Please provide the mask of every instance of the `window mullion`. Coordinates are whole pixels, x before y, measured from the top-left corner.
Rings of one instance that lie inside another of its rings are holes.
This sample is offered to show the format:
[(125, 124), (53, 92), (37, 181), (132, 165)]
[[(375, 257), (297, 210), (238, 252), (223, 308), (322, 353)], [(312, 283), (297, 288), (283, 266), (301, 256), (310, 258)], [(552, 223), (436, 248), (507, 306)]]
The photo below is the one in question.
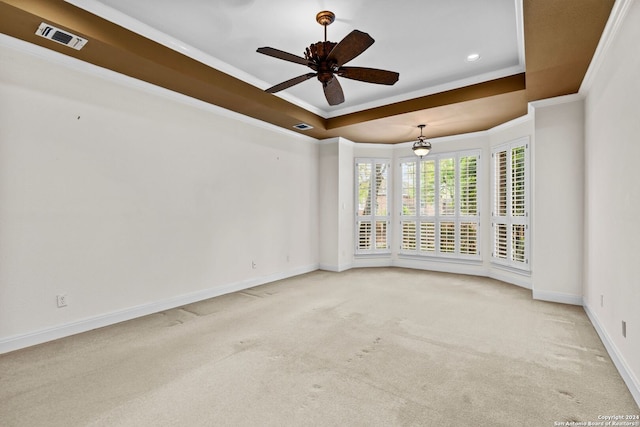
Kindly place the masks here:
[(370, 182), (371, 194), (371, 239), (372, 243), (371, 249), (374, 253), (377, 248), (377, 230), (376, 232), (377, 226), (376, 216), (377, 210), (377, 181), (376, 177), (377, 173), (377, 164), (375, 161), (371, 161), (371, 168)]
[(438, 155), (434, 159), (434, 213), (435, 241), (435, 250), (436, 254), (440, 254), (440, 187), (440, 159)]
[(454, 244), (454, 254), (461, 254), (460, 247), (460, 238), (461, 228), (460, 224), (461, 208), (461, 201), (462, 195), (460, 189), (460, 166), (459, 162), (460, 156), (459, 154), (454, 157), (454, 186), (455, 190), (454, 205), (454, 227), (455, 231)]
[(415, 170), (416, 174), (415, 185), (415, 195), (416, 193), (415, 202), (415, 237), (416, 253), (420, 253), (421, 244), (420, 227), (422, 216), (421, 208), (422, 204), (422, 161), (417, 160)]

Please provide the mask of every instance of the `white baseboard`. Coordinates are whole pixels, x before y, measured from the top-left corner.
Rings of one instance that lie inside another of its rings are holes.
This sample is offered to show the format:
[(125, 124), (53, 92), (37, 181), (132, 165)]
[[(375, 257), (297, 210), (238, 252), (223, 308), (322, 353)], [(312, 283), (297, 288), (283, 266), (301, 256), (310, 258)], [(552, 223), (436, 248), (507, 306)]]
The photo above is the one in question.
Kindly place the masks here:
[(632, 395), (636, 403), (640, 407), (640, 381), (635, 376), (629, 367), (624, 358), (600, 322), (597, 316), (591, 310), (588, 305), (586, 300), (584, 300), (582, 305), (587, 315), (599, 336), (612, 360)]
[(341, 272), (352, 269), (354, 265), (348, 264), (334, 265), (324, 264), (320, 264), (318, 268), (322, 270), (333, 272)]
[(521, 275), (521, 274), (504, 271), (501, 269), (493, 267), (489, 269), (488, 276), (493, 279), (518, 286), (523, 288), (531, 290), (532, 288), (530, 275)]
[(533, 299), (551, 302), (583, 306), (583, 299), (582, 295), (578, 295), (562, 293), (554, 292), (544, 291), (532, 289)]
[(0, 354), (1, 354), (69, 336), (159, 312), (245, 289), (315, 271), (320, 267), (316, 264), (287, 271), (253, 278), (200, 291), (177, 296), (163, 300), (124, 309), (40, 330), (28, 333), (0, 339)]

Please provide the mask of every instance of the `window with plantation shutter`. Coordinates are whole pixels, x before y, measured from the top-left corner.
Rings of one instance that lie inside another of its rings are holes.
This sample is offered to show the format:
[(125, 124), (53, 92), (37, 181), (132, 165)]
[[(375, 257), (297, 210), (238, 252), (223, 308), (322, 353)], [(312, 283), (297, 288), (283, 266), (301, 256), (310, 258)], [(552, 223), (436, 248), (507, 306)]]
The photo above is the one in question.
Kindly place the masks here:
[(400, 223), (402, 232), (400, 244), (400, 254), (471, 259), (480, 259), (479, 228), (479, 196), (478, 192), (480, 152), (476, 150), (462, 152), (430, 155), (423, 159), (411, 158), (401, 160), (399, 169), (401, 182)]
[(497, 147), (492, 150), (491, 174), (492, 202), (492, 262), (523, 270), (529, 270), (529, 248), (530, 244), (529, 229), (529, 143), (528, 138), (522, 138)]
[(385, 159), (356, 159), (355, 168), (356, 175), (355, 179), (356, 187), (356, 243), (355, 254), (389, 253), (389, 228), (390, 220), (388, 182), (390, 163)]

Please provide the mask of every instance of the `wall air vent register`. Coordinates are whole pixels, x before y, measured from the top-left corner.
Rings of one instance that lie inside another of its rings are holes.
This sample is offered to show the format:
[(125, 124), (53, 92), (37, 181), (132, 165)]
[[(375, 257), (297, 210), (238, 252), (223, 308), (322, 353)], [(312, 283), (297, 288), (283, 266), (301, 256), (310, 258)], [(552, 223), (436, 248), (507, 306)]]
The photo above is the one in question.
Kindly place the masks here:
[(308, 130), (313, 129), (313, 126), (310, 125), (305, 123), (300, 123), (293, 126), (293, 127), (300, 130)]
[(80, 50), (88, 41), (88, 40), (43, 22), (38, 28), (35, 33), (37, 35), (49, 39), (77, 50)]

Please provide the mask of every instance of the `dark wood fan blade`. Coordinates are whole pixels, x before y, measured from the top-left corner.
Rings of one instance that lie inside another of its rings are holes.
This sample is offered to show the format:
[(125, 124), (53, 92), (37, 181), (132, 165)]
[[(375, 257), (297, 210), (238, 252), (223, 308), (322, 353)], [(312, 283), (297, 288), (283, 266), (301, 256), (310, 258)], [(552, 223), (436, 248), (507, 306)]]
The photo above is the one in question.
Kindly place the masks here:
[(337, 73), (339, 76), (355, 80), (378, 84), (391, 85), (395, 84), (399, 78), (399, 73), (390, 71), (371, 68), (359, 67), (340, 67)]
[(295, 85), (307, 80), (317, 75), (317, 73), (308, 73), (291, 79), (274, 86), (270, 88), (266, 89), (266, 92), (271, 93), (275, 93), (288, 88)]
[(367, 34), (358, 30), (354, 30), (350, 33), (332, 49), (327, 58), (328, 62), (335, 62), (336, 66), (341, 66), (353, 59), (362, 53), (374, 43), (374, 39)]
[(310, 61), (302, 57), (285, 52), (274, 48), (268, 47), (262, 47), (257, 49), (257, 52), (280, 59), (287, 61), (304, 65), (309, 66), (311, 65)]
[(342, 88), (336, 77), (334, 77), (328, 82), (323, 84), (324, 93), (329, 105), (336, 105), (340, 104), (344, 102), (344, 96)]

